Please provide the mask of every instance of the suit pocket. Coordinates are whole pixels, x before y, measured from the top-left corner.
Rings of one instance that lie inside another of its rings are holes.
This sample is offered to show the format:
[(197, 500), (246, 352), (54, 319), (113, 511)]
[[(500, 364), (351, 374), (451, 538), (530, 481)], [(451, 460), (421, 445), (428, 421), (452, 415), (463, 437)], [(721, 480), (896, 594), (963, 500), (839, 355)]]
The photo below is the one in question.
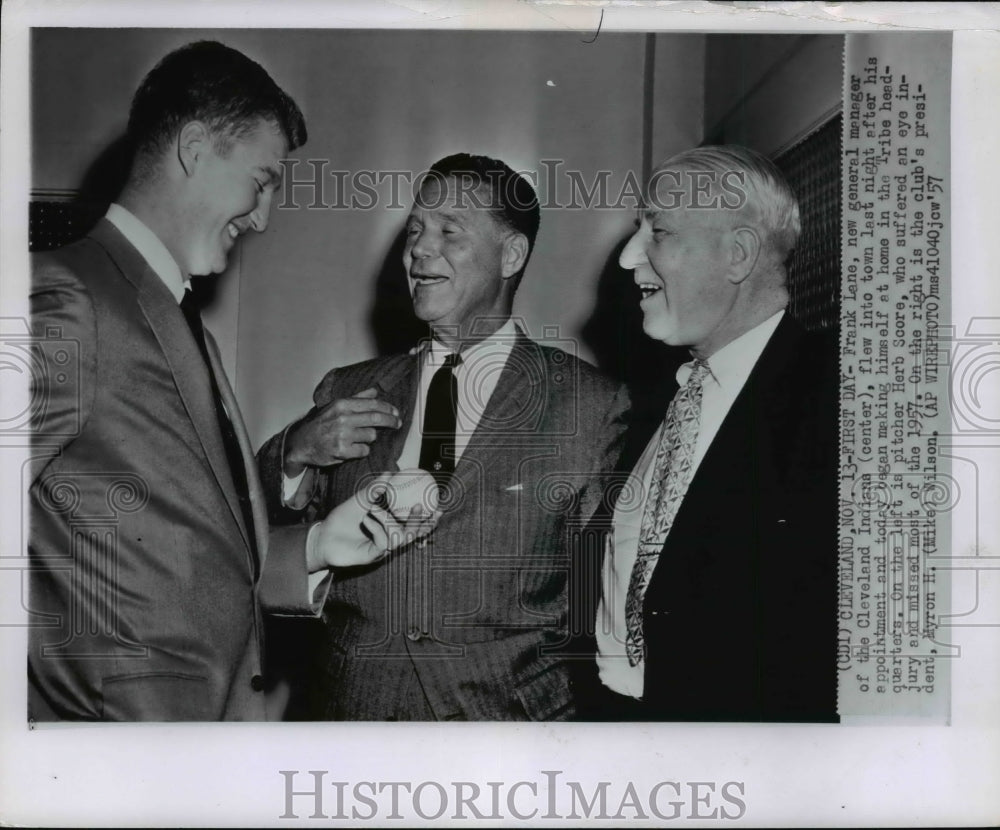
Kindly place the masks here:
[(213, 721), (219, 718), (219, 713), (212, 710), (209, 684), (206, 678), (200, 676), (171, 672), (152, 673), (104, 677), (102, 684), (103, 707), (102, 719), (112, 721)]
[(529, 679), (519, 684), (515, 693), (528, 718), (533, 721), (568, 720), (574, 713), (569, 683), (568, 665), (563, 664), (545, 668)]

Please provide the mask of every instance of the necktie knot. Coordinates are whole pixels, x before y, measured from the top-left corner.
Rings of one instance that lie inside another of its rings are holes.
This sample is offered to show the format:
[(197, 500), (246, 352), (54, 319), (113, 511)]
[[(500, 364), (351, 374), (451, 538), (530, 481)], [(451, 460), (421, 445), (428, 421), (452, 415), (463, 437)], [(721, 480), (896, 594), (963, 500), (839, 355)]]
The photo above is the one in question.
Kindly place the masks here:
[(180, 303), (180, 307), (186, 316), (193, 314), (200, 316), (200, 312), (196, 301), (194, 297), (194, 292), (189, 288), (185, 288), (184, 295)]
[(187, 288), (181, 301), (180, 308), (200, 348), (204, 351), (204, 329), (201, 317), (199, 305), (192, 290)]
[(711, 372), (708, 362), (700, 359), (695, 359), (692, 364), (690, 374), (685, 385), (687, 388), (694, 388), (702, 386), (705, 379)]

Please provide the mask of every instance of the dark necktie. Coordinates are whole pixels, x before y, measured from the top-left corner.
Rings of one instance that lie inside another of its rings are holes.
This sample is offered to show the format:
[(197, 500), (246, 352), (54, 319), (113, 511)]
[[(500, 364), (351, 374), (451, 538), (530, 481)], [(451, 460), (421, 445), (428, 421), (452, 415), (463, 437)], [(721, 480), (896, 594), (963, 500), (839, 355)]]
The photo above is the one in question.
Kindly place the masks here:
[(419, 467), (430, 472), (440, 487), (447, 483), (455, 468), (455, 441), (457, 398), (457, 383), (453, 370), (461, 361), (460, 356), (453, 353), (448, 355), (443, 364), (435, 373), (428, 388), (424, 411), (423, 432)]
[(223, 402), (209, 356), (200, 312), (192, 291), (187, 289), (180, 306), (204, 360), (210, 381), (219, 426), (223, 443), (254, 557), (255, 567), (258, 562), (254, 525), (246, 467), (235, 430)]

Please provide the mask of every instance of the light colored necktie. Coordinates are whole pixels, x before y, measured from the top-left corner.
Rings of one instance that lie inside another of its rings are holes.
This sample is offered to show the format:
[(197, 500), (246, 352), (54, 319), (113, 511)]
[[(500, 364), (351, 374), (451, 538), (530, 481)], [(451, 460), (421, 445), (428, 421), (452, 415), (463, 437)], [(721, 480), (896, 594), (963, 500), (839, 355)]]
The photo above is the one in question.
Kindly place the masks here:
[(668, 408), (663, 425), (641, 523), (637, 558), (632, 571), (626, 602), (626, 651), (631, 667), (644, 661), (643, 607), (645, 593), (668, 534), (692, 477), (692, 465), (699, 427), (704, 379), (709, 372), (708, 363), (696, 359), (686, 385), (678, 390)]

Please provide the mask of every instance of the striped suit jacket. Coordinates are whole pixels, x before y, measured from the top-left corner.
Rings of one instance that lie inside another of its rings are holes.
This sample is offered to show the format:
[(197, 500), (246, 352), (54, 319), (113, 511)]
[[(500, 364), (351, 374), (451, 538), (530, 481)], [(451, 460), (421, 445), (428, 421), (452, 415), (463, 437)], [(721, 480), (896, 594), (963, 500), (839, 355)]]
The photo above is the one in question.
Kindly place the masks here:
[[(293, 633), (285, 643), (310, 645), (294, 660), (307, 668), (298, 678), (298, 717), (324, 719), (393, 719), (536, 720), (566, 718), (573, 712), (568, 663), (560, 651), (567, 639), (568, 536), (594, 511), (598, 476), (613, 466), (620, 449), (628, 394), (589, 365), (557, 349), (541, 346), (520, 333), (478, 427), (455, 468), (452, 496), (428, 542), (408, 547), (375, 566), (336, 573), (319, 631)], [(258, 454), (272, 522), (299, 522), (321, 517), (381, 472), (395, 469), (415, 410), (419, 357), (398, 354), (331, 371), (313, 395), (317, 408), (370, 387), (399, 409), (404, 423), (398, 431), (381, 433), (367, 458), (326, 468), (310, 506), (302, 515), (281, 508), (281, 434), (274, 436)]]

